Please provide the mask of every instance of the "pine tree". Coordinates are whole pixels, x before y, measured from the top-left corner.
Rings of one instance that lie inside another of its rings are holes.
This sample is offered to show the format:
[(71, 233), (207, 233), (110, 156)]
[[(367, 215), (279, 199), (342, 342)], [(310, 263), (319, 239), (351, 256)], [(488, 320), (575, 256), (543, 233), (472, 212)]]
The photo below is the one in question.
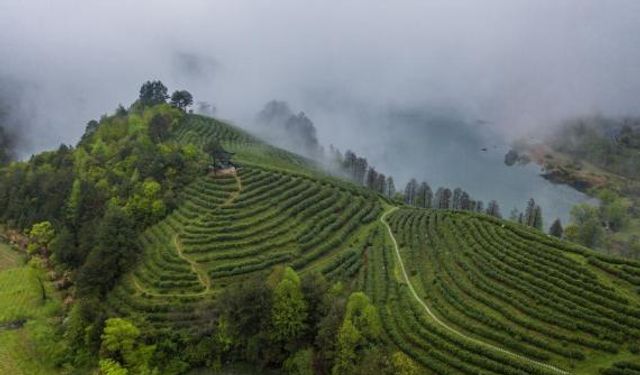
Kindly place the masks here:
[(442, 197), (444, 191), (445, 190), (441, 187), (437, 189), (433, 199), (432, 206), (433, 208), (440, 209), (440, 208)]
[[(463, 210), (467, 210), (471, 209), (471, 196), (465, 191), (464, 190), (460, 196), (460, 209)], [(474, 209), (475, 211), (475, 206)]]
[(439, 195), (438, 193), (436, 194), (437, 198), (436, 197), (437, 205), (434, 206), (439, 209), (450, 209), (451, 207), (451, 203), (452, 193), (450, 189), (446, 188), (440, 188), (438, 189)]
[(167, 87), (163, 85), (161, 81), (157, 80), (158, 81), (148, 81), (144, 83), (140, 89), (140, 93), (139, 100), (142, 105), (147, 106), (153, 106), (159, 104), (166, 103), (166, 101), (169, 97)]
[(386, 188), (386, 178), (384, 174), (380, 173), (377, 178), (375, 190), (379, 193), (385, 196), (387, 195)]
[(417, 188), (417, 181), (413, 178), (412, 178), (407, 185), (405, 189), (405, 194), (404, 199), (406, 204), (411, 205), (415, 205), (416, 200)]
[(424, 208), (430, 208), (432, 207), (433, 197), (433, 192), (431, 188), (428, 183), (424, 182), (424, 192), (423, 190), (424, 198)]
[(349, 177), (355, 181), (356, 177), (356, 162), (357, 158), (355, 154), (355, 153), (348, 149), (345, 153), (343, 161), (343, 168), (345, 171), (349, 176)]
[(537, 229), (541, 231), (543, 230), (543, 220), (541, 207), (537, 204), (534, 209), (533, 221), (532, 226)]
[(553, 223), (550, 228), (549, 230), (549, 234), (558, 238), (562, 238), (563, 236), (564, 231), (563, 227), (559, 218), (557, 218)]
[(484, 202), (480, 200), (479, 199), (476, 203), (475, 211), (478, 212), (484, 212)]
[(478, 202), (474, 200), (469, 200), (467, 206), (468, 207), (467, 210), (472, 211), (476, 211), (477, 204)]
[(334, 166), (343, 166), (344, 164), (344, 160), (340, 150), (334, 147), (331, 143), (329, 147), (329, 152), (330, 158)]
[(486, 213), (491, 216), (497, 217), (498, 218), (502, 218), (500, 211), (499, 205), (496, 200), (491, 200), (488, 205), (487, 208)]
[(366, 185), (369, 189), (376, 190), (376, 184), (378, 180), (378, 174), (374, 167), (369, 167), (366, 177)]
[(534, 226), (535, 216), (535, 209), (536, 205), (534, 199), (530, 198), (527, 204), (524, 215), (524, 224), (528, 226)]
[(390, 176), (387, 178), (386, 185), (387, 185), (386, 189), (387, 197), (391, 198), (395, 195), (396, 191), (394, 182), (392, 176)]
[(422, 182), (417, 190), (416, 200), (415, 205), (422, 208), (431, 208), (431, 202), (433, 198), (433, 194), (430, 187), (426, 182)]
[(365, 178), (367, 170), (368, 164), (367, 160), (365, 158), (359, 157), (356, 160), (355, 176), (355, 180), (357, 184), (364, 185), (365, 183)]
[(457, 210), (461, 209), (462, 188), (455, 188), (453, 192), (452, 200), (452, 204), (451, 208), (455, 210)]

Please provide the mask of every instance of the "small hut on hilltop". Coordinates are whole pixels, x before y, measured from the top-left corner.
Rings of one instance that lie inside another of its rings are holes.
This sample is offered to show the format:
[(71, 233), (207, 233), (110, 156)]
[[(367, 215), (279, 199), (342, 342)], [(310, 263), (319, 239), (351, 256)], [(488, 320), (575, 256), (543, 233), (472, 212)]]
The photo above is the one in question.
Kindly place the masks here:
[(212, 162), (208, 169), (216, 175), (222, 175), (235, 174), (238, 168), (236, 164), (232, 162), (233, 152), (226, 151), (217, 140), (208, 143), (205, 147), (205, 151), (211, 156)]

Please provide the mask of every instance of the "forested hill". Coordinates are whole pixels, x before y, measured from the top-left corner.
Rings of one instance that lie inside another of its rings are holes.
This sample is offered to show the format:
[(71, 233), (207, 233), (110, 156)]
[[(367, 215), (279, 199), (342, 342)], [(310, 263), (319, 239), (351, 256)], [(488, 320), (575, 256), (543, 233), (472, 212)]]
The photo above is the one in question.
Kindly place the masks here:
[[(21, 320), (42, 322), (48, 328), (21, 327), (28, 349), (2, 339), (0, 358), (12, 358), (27, 350), (31, 354), (0, 370), (26, 374), (36, 361), (41, 373), (182, 374), (197, 369), (211, 371), (243, 365), (248, 373), (267, 372), (294, 374), (490, 374), (638, 373), (640, 329), (640, 262), (604, 256), (580, 246), (548, 236), (532, 228), (470, 211), (412, 208), (349, 181), (327, 175), (313, 161), (271, 146), (246, 132), (217, 120), (186, 112), (180, 94), (167, 105), (166, 95), (145, 95), (144, 85), (138, 102), (90, 124), (76, 147), (65, 146), (4, 167), (0, 174), (0, 217), (10, 238), (27, 252), (36, 287), (20, 294), (36, 293), (31, 300), (0, 290), (0, 306), (16, 305), (11, 314), (0, 313), (0, 339), (4, 325)], [(38, 298), (37, 280), (49, 280), (42, 288), (57, 288), (46, 298), (65, 301), (56, 308), (44, 308)], [(0, 263), (0, 286), (10, 285), (18, 263)], [(11, 251), (0, 246), (0, 260)], [(161, 87), (149, 81), (151, 94)]]

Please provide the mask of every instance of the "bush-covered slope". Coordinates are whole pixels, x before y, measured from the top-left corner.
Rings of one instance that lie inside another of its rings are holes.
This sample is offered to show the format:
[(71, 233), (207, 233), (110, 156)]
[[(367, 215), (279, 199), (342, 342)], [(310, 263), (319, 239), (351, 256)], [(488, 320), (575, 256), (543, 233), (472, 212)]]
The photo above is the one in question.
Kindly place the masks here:
[[(389, 252), (389, 244), (370, 258), (371, 266), (366, 269), (388, 269), (387, 273), (370, 272), (367, 289), (375, 298), (391, 339), (423, 364), (438, 373), (450, 371), (466, 373), (557, 373), (561, 372), (528, 360), (554, 365), (569, 372), (594, 373), (597, 364), (619, 358), (634, 357), (640, 335), (640, 300), (636, 282), (611, 270), (612, 277), (600, 270), (616, 265), (616, 260), (597, 255), (591, 251), (553, 239), (539, 232), (482, 215), (457, 212), (402, 209), (391, 214), (387, 219), (400, 248), (400, 253), (413, 288), (428, 307), (445, 325), (440, 324), (429, 316), (411, 294), (405, 283), (399, 283), (393, 271), (399, 261)], [(620, 274), (629, 276), (640, 269), (640, 263), (619, 261), (618, 269)], [(506, 354), (491, 347), (511, 352)]]
[[(356, 247), (361, 244), (366, 231), (381, 213), (381, 203), (374, 194), (328, 177), (309, 177), (320, 172), (308, 168), (308, 161), (261, 143), (239, 131), (216, 121), (194, 116), (178, 136), (183, 142), (195, 141), (203, 145), (209, 137), (216, 137), (226, 148), (235, 150), (240, 168), (236, 175), (203, 175), (183, 191), (180, 206), (164, 220), (145, 231), (141, 239), (144, 250), (143, 260), (112, 293), (110, 305), (114, 313), (125, 315), (140, 313), (157, 328), (183, 328), (202, 332), (215, 322), (211, 314), (217, 294), (227, 285), (238, 283), (257, 272), (268, 272), (276, 265), (292, 265), (298, 272), (313, 268), (330, 276), (355, 273), (362, 262)], [(261, 167), (274, 164), (275, 168)]]

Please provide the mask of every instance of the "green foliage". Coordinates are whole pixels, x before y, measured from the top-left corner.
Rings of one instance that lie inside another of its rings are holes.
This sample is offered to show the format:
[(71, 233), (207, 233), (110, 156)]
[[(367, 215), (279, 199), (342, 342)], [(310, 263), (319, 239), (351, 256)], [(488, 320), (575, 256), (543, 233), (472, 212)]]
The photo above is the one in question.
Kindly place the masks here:
[(568, 121), (560, 128), (551, 140), (553, 148), (570, 155), (579, 160), (585, 160), (620, 175), (632, 178), (636, 178), (640, 176), (637, 166), (640, 162), (640, 123), (638, 118), (617, 119), (598, 116), (578, 118)]
[(413, 360), (403, 352), (397, 351), (391, 357), (394, 370), (394, 373), (398, 375), (421, 375), (421, 370), (414, 360)]
[(301, 287), (299, 277), (292, 268), (287, 267), (284, 272), (282, 279), (277, 285), (273, 294), (273, 302), (271, 314), (271, 320), (273, 327), (272, 337), (275, 341), (284, 342), (289, 342), (294, 341), (303, 335), (306, 328), (307, 310), (307, 303), (304, 298)]
[(354, 292), (349, 298), (347, 305), (345, 320), (351, 320), (353, 324), (365, 340), (374, 341), (380, 337), (381, 331), (381, 327), (379, 317), (375, 306), (370, 301), (368, 297), (362, 292)]
[(139, 99), (140, 103), (144, 106), (152, 106), (165, 103), (168, 98), (168, 89), (163, 85), (161, 81), (158, 80), (154, 81), (148, 81), (143, 84), (140, 89), (140, 94)]
[(117, 362), (111, 359), (104, 359), (99, 361), (99, 365), (100, 371), (102, 375), (128, 375), (129, 371), (125, 368), (124, 368)]
[(108, 207), (104, 218), (99, 227), (96, 235), (97, 243), (79, 272), (78, 279), (78, 287), (81, 295), (105, 295), (113, 286), (121, 275), (131, 267), (139, 255), (139, 247), (136, 237), (135, 224), (125, 211), (116, 206)]
[(147, 375), (156, 374), (156, 370), (150, 370), (149, 364), (156, 347), (142, 344), (139, 339), (141, 334), (140, 330), (129, 321), (119, 318), (111, 318), (106, 321), (103, 333), (101, 336), (102, 340), (101, 356), (103, 359), (100, 364), (101, 370), (105, 364), (110, 371), (117, 371), (128, 370), (136, 374)]
[(50, 375), (59, 373), (58, 368), (64, 361), (67, 347), (61, 336), (62, 332), (58, 324), (62, 319), (62, 310), (60, 301), (47, 283), (43, 283), (45, 273), (42, 268), (37, 268), (7, 259), (12, 255), (19, 255), (19, 253), (0, 244), (0, 374), (23, 375), (37, 374)]
[(333, 295), (329, 296), (327, 295), (330, 285), (322, 273), (316, 272), (310, 272), (302, 276), (301, 283), (301, 289), (308, 306), (308, 316), (306, 320), (311, 332), (316, 332), (319, 323), (324, 315), (326, 315), (331, 306)]
[(172, 122), (172, 118), (169, 114), (158, 113), (152, 117), (148, 127), (148, 133), (151, 140), (155, 143), (159, 143), (165, 141), (169, 138)]
[[(640, 286), (640, 280), (633, 276), (640, 268), (637, 262), (605, 256), (519, 225), (472, 213), (431, 211), (404, 209), (395, 212), (389, 217), (390, 226), (401, 247), (400, 252), (415, 290), (433, 314), (450, 327), (462, 333), (534, 360), (565, 367), (572, 366), (579, 368), (581, 361), (587, 359), (613, 358), (626, 343), (635, 342), (640, 335), (639, 302), (624, 289), (610, 287), (623, 281)], [(455, 373), (459, 372), (508, 374), (520, 372), (546, 374), (547, 370), (543, 366), (515, 359), (469, 341), (439, 324), (429, 316), (404, 283), (396, 283), (397, 262), (380, 239), (370, 254), (367, 269), (379, 271), (366, 278), (365, 289), (378, 307), (386, 336), (416, 363), (434, 373)]]
[(106, 320), (104, 331), (102, 335), (102, 346), (106, 356), (124, 357), (124, 353), (129, 353), (133, 350), (135, 342), (140, 336), (140, 330), (127, 320), (119, 318), (114, 318)]
[(564, 228), (563, 230), (562, 224), (559, 218), (552, 223), (552, 224), (549, 230), (549, 234), (557, 238), (562, 238), (564, 233)]
[[(359, 374), (471, 373), (542, 374), (545, 370), (464, 339), (434, 323), (403, 284), (398, 283), (396, 258), (383, 231), (374, 231), (383, 206), (370, 192), (319, 174), (306, 160), (263, 143), (234, 127), (162, 104), (152, 106), (139, 104), (92, 124), (78, 147), (36, 157), (28, 163), (16, 163), (0, 173), (0, 203), (0, 213), (27, 226), (49, 219), (57, 234), (50, 244), (55, 260), (75, 270), (77, 299), (64, 323), (70, 355), (79, 363), (89, 363), (100, 346), (102, 372), (152, 373), (155, 366), (164, 374), (181, 374), (193, 367), (222, 368), (224, 363), (247, 362), (265, 369), (283, 367), (288, 373)], [(555, 364), (574, 363), (592, 354), (606, 356), (638, 338), (638, 308), (630, 293), (617, 293), (617, 281), (639, 287), (636, 265), (593, 256), (583, 263), (565, 255), (566, 251), (581, 257), (588, 250), (494, 218), (462, 211), (400, 210), (389, 217), (417, 291), (438, 317), (457, 329), (521, 355)], [(241, 166), (235, 176), (205, 176), (206, 150), (230, 149)], [(448, 198), (454, 208), (470, 204), (459, 190)], [(63, 193), (45, 189), (48, 177), (60, 182)], [(618, 210), (596, 212), (596, 216), (607, 217), (612, 229)], [(426, 206), (428, 191), (416, 186), (419, 204)], [(53, 202), (34, 200), (34, 192), (51, 193)], [(541, 227), (540, 212), (532, 207), (532, 226)], [(616, 283), (601, 283), (602, 274), (615, 279)], [(372, 186), (386, 179), (369, 180)], [(389, 355), (388, 348), (402, 351)]]
[(337, 337), (337, 350), (336, 361), (332, 370), (332, 374), (351, 374), (355, 373), (358, 363), (358, 358), (372, 346), (381, 335), (382, 329), (378, 314), (375, 307), (364, 293), (360, 292), (356, 292), (351, 294), (348, 300), (345, 317)]
[(31, 318), (33, 313), (42, 301), (42, 297), (40, 285), (37, 276), (37, 271), (28, 267), (21, 267), (0, 271), (0, 324), (23, 319)]
[(152, 178), (149, 178), (141, 184), (136, 184), (136, 192), (129, 198), (124, 207), (125, 210), (130, 217), (132, 217), (134, 223), (139, 227), (146, 227), (160, 220), (166, 215), (167, 207), (161, 196), (161, 185)]
[(568, 240), (576, 242), (588, 247), (595, 248), (602, 246), (604, 238), (604, 230), (601, 224), (599, 212), (598, 208), (592, 206), (587, 204), (581, 204), (573, 207), (571, 211), (572, 220), (572, 224), (565, 229), (565, 236)]
[(362, 340), (362, 335), (350, 319), (345, 319), (338, 333), (337, 340), (337, 356), (336, 361), (332, 370), (332, 374), (337, 375), (346, 375), (353, 374), (355, 371), (357, 358), (356, 350), (357, 346)]
[(23, 230), (38, 222), (47, 221), (54, 223), (61, 219), (62, 209), (71, 187), (74, 177), (74, 169), (73, 150), (65, 146), (61, 146), (57, 151), (46, 152), (32, 157), (28, 163), (16, 162), (0, 170), (0, 220), (15, 228)]
[(285, 361), (283, 365), (283, 369), (286, 374), (293, 375), (314, 375), (313, 366), (313, 351), (310, 349), (301, 349), (294, 354)]
[(175, 90), (171, 96), (171, 104), (182, 110), (185, 110), (193, 104), (193, 97), (188, 91), (184, 90)]
[(629, 217), (627, 205), (622, 197), (610, 190), (606, 189), (598, 190), (597, 197), (600, 201), (599, 212), (600, 218), (607, 228), (616, 231), (621, 230), (628, 220)]
[(55, 237), (55, 230), (50, 221), (45, 221), (34, 224), (28, 232), (30, 243), (27, 250), (31, 253), (35, 253), (41, 249), (47, 249), (50, 243)]

